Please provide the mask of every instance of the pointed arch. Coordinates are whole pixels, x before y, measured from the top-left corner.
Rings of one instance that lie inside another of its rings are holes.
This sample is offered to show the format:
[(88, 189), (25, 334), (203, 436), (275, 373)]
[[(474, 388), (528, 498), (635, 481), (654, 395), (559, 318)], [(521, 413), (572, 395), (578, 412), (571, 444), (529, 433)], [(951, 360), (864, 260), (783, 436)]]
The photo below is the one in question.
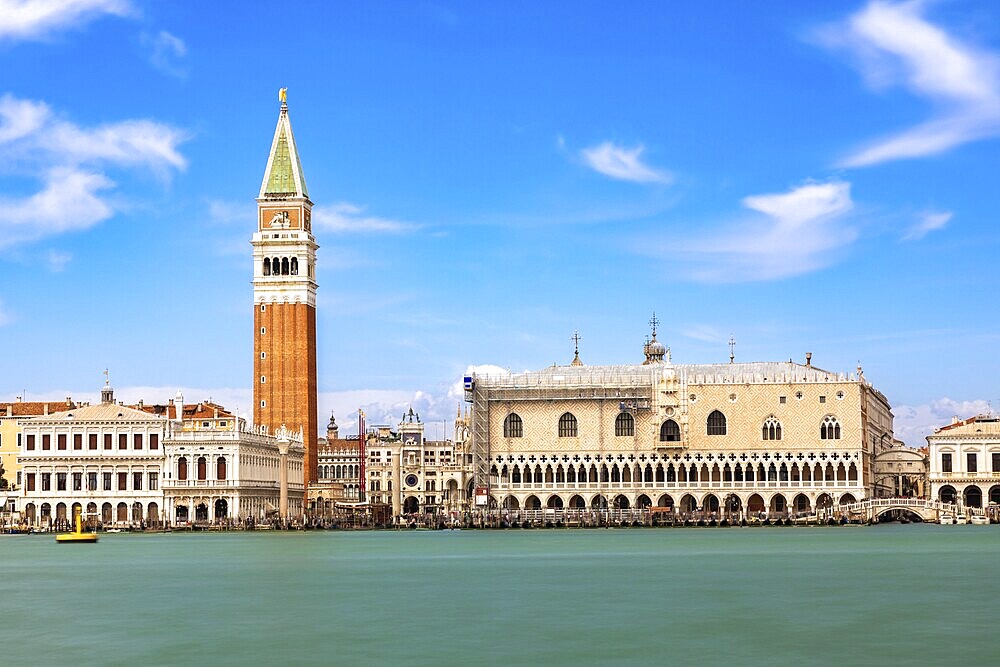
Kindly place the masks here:
[(727, 431), (727, 420), (724, 414), (718, 410), (713, 410), (709, 415), (706, 422), (707, 431), (707, 435), (726, 435)]
[(659, 438), (661, 442), (679, 442), (681, 439), (681, 435), (679, 425), (672, 419), (668, 419), (660, 426)]
[(615, 437), (634, 436), (635, 430), (635, 422), (633, 416), (627, 412), (620, 412), (615, 421)]
[(519, 438), (523, 437), (523, 422), (521, 417), (516, 413), (509, 413), (505, 419), (503, 425), (503, 433), (505, 438)]
[(558, 425), (558, 437), (578, 437), (578, 423), (576, 418), (571, 412), (566, 412), (559, 418)]

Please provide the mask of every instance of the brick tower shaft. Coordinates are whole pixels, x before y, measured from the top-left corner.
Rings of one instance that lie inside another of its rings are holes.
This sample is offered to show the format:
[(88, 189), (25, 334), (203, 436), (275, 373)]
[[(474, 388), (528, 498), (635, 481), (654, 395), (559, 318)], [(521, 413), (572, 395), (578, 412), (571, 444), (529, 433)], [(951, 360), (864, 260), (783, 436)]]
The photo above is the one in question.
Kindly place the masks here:
[(311, 231), (311, 203), (308, 193), (283, 94), (282, 104), (258, 199), (258, 226), (253, 236), (254, 348), (254, 423), (274, 430), (281, 426), (294, 430), (302, 430), (305, 449), (304, 475), (307, 485), (317, 480), (316, 446), (318, 434), (317, 385), (316, 298), (315, 266), (317, 245)]

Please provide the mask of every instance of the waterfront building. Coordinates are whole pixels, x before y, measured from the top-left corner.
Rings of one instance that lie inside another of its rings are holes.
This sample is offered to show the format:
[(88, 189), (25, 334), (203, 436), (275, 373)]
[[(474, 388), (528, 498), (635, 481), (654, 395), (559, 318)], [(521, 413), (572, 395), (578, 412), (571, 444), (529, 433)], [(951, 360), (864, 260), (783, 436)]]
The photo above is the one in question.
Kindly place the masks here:
[(472, 469), (467, 443), (462, 437), (464, 433), (461, 416), (456, 419), (455, 440), (430, 440), (425, 437), (425, 425), (410, 407), (394, 431), (387, 426), (375, 427), (369, 435), (367, 443), (368, 455), (368, 496), (372, 503), (385, 503), (391, 506), (393, 515), (408, 514), (455, 514), (467, 509)]
[[(303, 498), (304, 451), (301, 434), (280, 428), (273, 435), (264, 427), (251, 427), (246, 420), (211, 402), (185, 404), (183, 395), (179, 393), (165, 405), (138, 405), (140, 409), (163, 417), (168, 421), (167, 436), (163, 443), (164, 473), (162, 481), (164, 514), (167, 521), (175, 525), (241, 522), (249, 517), (257, 522), (276, 517), (301, 516)], [(181, 415), (177, 415), (177, 406), (182, 406)]]
[(951, 424), (936, 429), (932, 435), (928, 436), (930, 497), (946, 503), (959, 503), (967, 507), (983, 507), (988, 504), (1000, 504), (1000, 417), (989, 415), (979, 415), (962, 420), (955, 417)]
[(254, 373), (254, 425), (267, 427), (272, 434), (283, 428), (304, 434), (306, 485), (317, 480), (317, 442), (316, 281), (315, 266), (317, 245), (311, 230), (312, 203), (309, 196), (282, 89), (279, 115), (257, 201), (258, 215), (257, 229), (252, 238), (253, 253)]
[[(22, 483), (22, 476), (18, 461), (18, 456), (22, 443), (21, 423), (30, 418), (47, 415), (51, 412), (66, 410), (77, 407), (69, 396), (64, 401), (26, 402), (19, 395), (14, 402), (0, 402), (0, 468), (2, 475), (0, 482), (0, 492), (12, 493), (18, 490)], [(2, 507), (10, 512), (10, 503), (14, 500), (11, 496)]]
[(162, 521), (163, 440), (166, 434), (167, 421), (162, 417), (116, 403), (111, 386), (104, 386), (100, 405), (83, 405), (21, 421), (22, 446), (19, 458), (23, 482), (18, 500), (23, 519), (30, 525), (66, 525), (82, 510), (88, 523), (100, 522), (107, 526), (145, 523), (155, 525)]
[(655, 316), (651, 340), (644, 346), (644, 362), (632, 365), (585, 366), (577, 353), (572, 364), (517, 374), (474, 375), (465, 379), (466, 399), (473, 404), (470, 422), (472, 467), (478, 501), (506, 509), (617, 509), (658, 507), (666, 514), (746, 515), (803, 513), (872, 497), (874, 489), (873, 459), (893, 442), (892, 414), (887, 399), (866, 380), (860, 365), (854, 374), (832, 372), (814, 366), (808, 353), (805, 362), (735, 362), (698, 365), (672, 364), (670, 351), (657, 341)]
[(311, 495), (314, 501), (310, 509), (321, 514), (329, 514), (337, 502), (361, 502), (360, 453), (359, 440), (357, 436), (341, 438), (335, 417), (332, 413), (328, 424), (325, 438), (319, 438), (317, 447), (318, 479)]
[(919, 498), (927, 497), (929, 465), (927, 448), (914, 448), (906, 446), (903, 442), (894, 439), (890, 447), (878, 454), (874, 460), (874, 496), (880, 498), (896, 497)]

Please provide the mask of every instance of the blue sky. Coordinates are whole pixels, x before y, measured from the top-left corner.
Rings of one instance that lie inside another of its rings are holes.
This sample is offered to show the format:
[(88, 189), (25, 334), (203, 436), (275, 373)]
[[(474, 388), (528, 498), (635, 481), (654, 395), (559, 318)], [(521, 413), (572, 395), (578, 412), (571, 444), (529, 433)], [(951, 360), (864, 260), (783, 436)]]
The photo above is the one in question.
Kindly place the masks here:
[(589, 364), (637, 362), (653, 310), (676, 363), (726, 361), (734, 334), (737, 360), (812, 359), (828, 370), (853, 371), (858, 363), (895, 406), (898, 436), (917, 446), (931, 427), (998, 404), (997, 163), (1000, 104), (1000, 6), (988, 2), (586, 3), (144, 3), (127, 0), (0, 0), (0, 203), (6, 211), (0, 224), (0, 397), (95, 399), (107, 366), (121, 398), (163, 401), (181, 387), (188, 400), (211, 398), (249, 412), (252, 371), (250, 248), (256, 197), (278, 111), (277, 90), (284, 85), (315, 213), (318, 243), (320, 407), (350, 427), (350, 412), (363, 405), (373, 421), (395, 419), (411, 402), (427, 421), (451, 420), (460, 399), (453, 386), (471, 364), (526, 370), (572, 359), (572, 331), (581, 331), (581, 358)]

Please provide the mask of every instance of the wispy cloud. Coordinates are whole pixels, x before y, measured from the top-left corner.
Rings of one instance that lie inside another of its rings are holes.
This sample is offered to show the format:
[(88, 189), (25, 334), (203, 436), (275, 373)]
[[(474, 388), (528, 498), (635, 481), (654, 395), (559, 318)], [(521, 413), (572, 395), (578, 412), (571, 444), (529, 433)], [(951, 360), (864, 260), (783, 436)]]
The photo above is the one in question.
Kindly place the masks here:
[(346, 202), (341, 202), (327, 206), (318, 206), (313, 209), (313, 224), (315, 228), (333, 232), (346, 233), (402, 233), (416, 230), (419, 226), (412, 223), (391, 219), (365, 215), (365, 208)]
[[(652, 167), (644, 163), (641, 158), (646, 148), (641, 144), (632, 148), (617, 145), (611, 142), (605, 142), (598, 145), (580, 150), (580, 156), (586, 165), (597, 172), (614, 179), (642, 183), (653, 183), (668, 184), (673, 182), (673, 176), (667, 171)], [(564, 145), (564, 141), (559, 137), (560, 145)]]
[(696, 234), (693, 239), (671, 237), (659, 245), (644, 242), (639, 251), (675, 257), (687, 265), (685, 275), (704, 282), (746, 282), (779, 279), (824, 268), (835, 261), (837, 251), (855, 240), (858, 233), (843, 220), (853, 207), (849, 182), (835, 181), (824, 183), (807, 183), (784, 193), (749, 196), (742, 200), (743, 206), (757, 213), (720, 226), (708, 233)]
[(726, 341), (728, 337), (726, 333), (714, 326), (703, 324), (693, 324), (682, 327), (678, 332), (683, 336), (698, 341), (710, 343), (721, 343)]
[(224, 200), (208, 200), (209, 219), (213, 224), (226, 225), (237, 223), (249, 226), (255, 225), (255, 210), (252, 201), (240, 202)]
[(950, 424), (954, 416), (963, 419), (980, 414), (985, 414), (990, 408), (988, 400), (975, 400), (957, 401), (944, 396), (928, 403), (914, 406), (898, 405), (892, 408), (894, 416), (894, 436), (911, 446), (918, 447), (926, 445), (925, 437), (933, 433), (935, 429)]
[(949, 223), (953, 216), (953, 212), (934, 212), (928, 211), (920, 214), (918, 222), (909, 228), (902, 238), (903, 241), (913, 241), (922, 239), (930, 232), (942, 229)]
[(821, 39), (831, 46), (847, 48), (872, 86), (880, 88), (898, 85), (934, 103), (937, 109), (930, 120), (900, 133), (877, 141), (844, 158), (840, 164), (845, 167), (862, 167), (893, 160), (921, 157), (941, 153), (961, 144), (1000, 135), (1000, 61), (996, 54), (978, 48), (928, 21), (923, 15), (925, 3), (873, 1), (843, 24), (822, 31)]
[(185, 42), (178, 37), (166, 31), (161, 31), (156, 34), (143, 33), (140, 37), (141, 44), (147, 49), (150, 62), (157, 70), (167, 75), (177, 78), (184, 78), (188, 72), (181, 62), (188, 51)]
[(179, 146), (188, 136), (185, 131), (148, 120), (130, 120), (102, 125), (95, 128), (84, 128), (57, 117), (44, 102), (18, 99), (8, 94), (0, 98), (0, 148), (4, 151), (8, 164), (18, 171), (38, 177), (45, 184), (39, 192), (24, 198), (0, 197), (0, 201), (7, 213), (0, 222), (0, 249), (71, 230), (85, 229), (111, 216), (114, 208), (101, 194), (115, 187), (115, 182), (103, 172), (108, 167), (143, 167), (165, 176), (173, 169), (185, 169), (186, 161), (179, 151)]
[(25, 40), (42, 38), (60, 30), (78, 27), (102, 15), (126, 16), (134, 11), (130, 0), (0, 0), (0, 40)]
[(54, 250), (50, 250), (46, 256), (46, 261), (51, 272), (56, 273), (62, 272), (66, 266), (72, 259), (72, 254)]

